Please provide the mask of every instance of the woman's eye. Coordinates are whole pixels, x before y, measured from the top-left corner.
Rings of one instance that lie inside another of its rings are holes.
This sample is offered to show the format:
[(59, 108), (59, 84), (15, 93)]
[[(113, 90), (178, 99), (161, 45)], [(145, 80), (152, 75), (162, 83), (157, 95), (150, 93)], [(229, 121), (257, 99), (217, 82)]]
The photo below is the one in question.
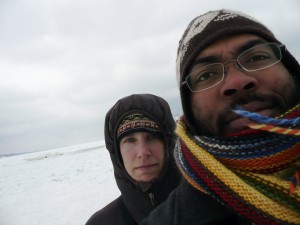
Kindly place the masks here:
[(151, 140), (155, 139), (155, 136), (153, 135), (148, 135), (147, 138), (147, 140)]
[(159, 138), (159, 136), (154, 134), (149, 134), (147, 137), (148, 142), (149, 141), (158, 140)]
[(130, 143), (134, 142), (134, 138), (127, 138), (123, 140), (123, 143)]

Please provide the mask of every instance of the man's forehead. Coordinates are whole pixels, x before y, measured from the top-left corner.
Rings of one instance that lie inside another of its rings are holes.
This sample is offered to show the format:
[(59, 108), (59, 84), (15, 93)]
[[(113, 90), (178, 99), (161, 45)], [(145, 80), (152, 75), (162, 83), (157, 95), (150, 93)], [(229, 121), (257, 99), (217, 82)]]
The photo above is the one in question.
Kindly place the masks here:
[(238, 35), (232, 35), (218, 40), (209, 45), (205, 48), (198, 54), (196, 58), (209, 56), (213, 53), (223, 54), (220, 52), (226, 51), (226, 52), (234, 54), (239, 53), (240, 50), (247, 50), (243, 48), (245, 48), (250, 44), (248, 43), (253, 43), (254, 46), (257, 41), (257, 43), (261, 43), (266, 42), (264, 39), (256, 35), (252, 34), (242, 34)]

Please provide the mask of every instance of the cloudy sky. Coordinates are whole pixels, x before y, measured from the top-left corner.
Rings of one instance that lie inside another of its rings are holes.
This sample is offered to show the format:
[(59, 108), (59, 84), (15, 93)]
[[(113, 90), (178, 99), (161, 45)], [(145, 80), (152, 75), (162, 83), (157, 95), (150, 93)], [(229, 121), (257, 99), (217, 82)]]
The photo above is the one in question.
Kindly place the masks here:
[(181, 111), (178, 91), (175, 79), (175, 60), (178, 41), (187, 25), (193, 18), (210, 10), (222, 8), (229, 8), (245, 12), (255, 17), (268, 26), (299, 60), (300, 56), (299, 36), (300, 32), (300, 1), (296, 0), (275, 1), (271, 0), (240, 1), (200, 0), (153, 0), (149, 1), (135, 0), (1, 0), (0, 7), (0, 154), (35, 151), (84, 143), (103, 139), (103, 128), (104, 116), (111, 106), (120, 98), (135, 93), (152, 93), (163, 97), (169, 102), (174, 116), (180, 115)]

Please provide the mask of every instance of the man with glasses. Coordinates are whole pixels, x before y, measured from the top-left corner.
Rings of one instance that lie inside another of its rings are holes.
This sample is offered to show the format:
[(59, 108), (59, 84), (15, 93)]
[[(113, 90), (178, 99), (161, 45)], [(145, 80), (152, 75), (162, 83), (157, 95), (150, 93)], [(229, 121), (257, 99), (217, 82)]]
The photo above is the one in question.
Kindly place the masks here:
[(170, 196), (168, 200), (153, 212), (142, 224), (254, 224), (300, 224), (300, 188), (299, 184), (300, 158), (300, 118), (299, 91), (300, 65), (289, 52), (263, 24), (243, 13), (230, 10), (219, 10), (209, 12), (194, 19), (187, 28), (179, 44), (177, 55), (177, 77), (184, 114), (177, 124), (177, 133), (179, 137), (175, 150), (176, 161), (186, 181)]

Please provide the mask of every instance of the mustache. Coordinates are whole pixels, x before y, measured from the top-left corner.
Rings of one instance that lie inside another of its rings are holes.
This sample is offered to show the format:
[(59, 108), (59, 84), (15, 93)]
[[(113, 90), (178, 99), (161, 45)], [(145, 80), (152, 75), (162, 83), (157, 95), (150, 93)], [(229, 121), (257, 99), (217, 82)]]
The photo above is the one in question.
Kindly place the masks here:
[(232, 115), (233, 114), (232, 110), (251, 102), (266, 102), (270, 105), (275, 106), (281, 110), (282, 112), (286, 109), (286, 105), (279, 99), (273, 95), (269, 95), (257, 93), (251, 93), (250, 95), (244, 96), (233, 101), (222, 111), (221, 111), (217, 117), (216, 124), (219, 131), (223, 131), (222, 130), (223, 125), (226, 123), (226, 118), (228, 118), (228, 115)]
[(267, 95), (255, 93), (252, 93), (247, 96), (236, 100), (237, 101), (232, 102), (230, 106), (230, 110), (231, 110), (237, 107), (237, 106), (241, 106), (250, 102), (256, 101), (261, 102), (267, 102), (271, 104), (272, 105), (276, 105), (282, 107), (280, 108), (285, 108), (282, 104), (282, 102), (277, 98), (272, 95)]

